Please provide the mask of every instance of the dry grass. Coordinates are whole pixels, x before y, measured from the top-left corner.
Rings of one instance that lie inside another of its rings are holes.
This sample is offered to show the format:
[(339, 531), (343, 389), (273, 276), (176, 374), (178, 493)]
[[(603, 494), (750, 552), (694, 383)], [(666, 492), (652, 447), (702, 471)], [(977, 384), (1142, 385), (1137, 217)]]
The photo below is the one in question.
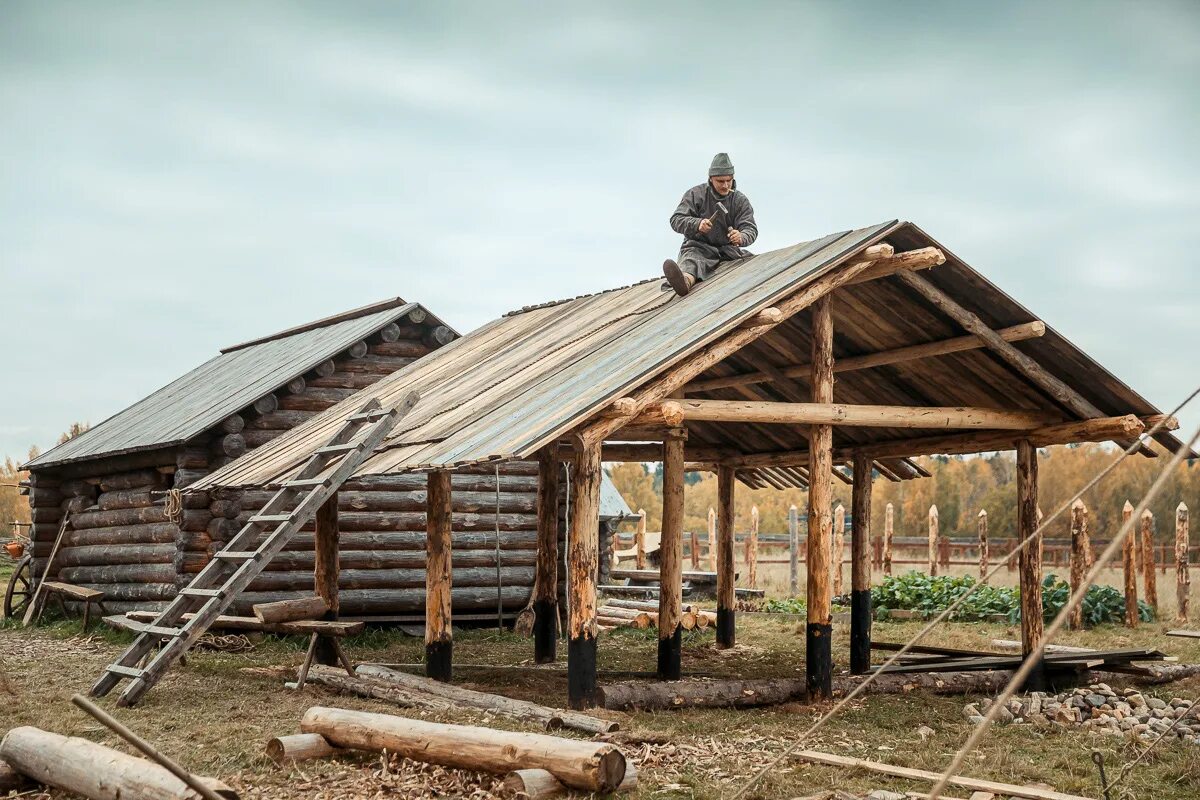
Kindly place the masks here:
[[(300, 641), (267, 638), (243, 654), (197, 653), (152, 691), (138, 708), (114, 713), (195, 771), (222, 777), (252, 798), (351, 797), (492, 796), (496, 783), (485, 776), (439, 770), (367, 756), (304, 763), (289, 771), (275, 767), (261, 753), (268, 737), (295, 732), (302, 712), (314, 703), (381, 711), (395, 710), (380, 702), (335, 695), (316, 685), (296, 694), (283, 688), (284, 673), (301, 661)], [(622, 715), (624, 750), (641, 765), (642, 785), (635, 798), (722, 798), (785, 747), (820, 711), (812, 706), (789, 706), (742, 711), (712, 710)], [(76, 623), (58, 622), (37, 630), (0, 629), (0, 663), (15, 691), (0, 706), (0, 729), (29, 724), (118, 745), (112, 737), (68, 703), (71, 693), (86, 690), (127, 639), (110, 631), (82, 637)], [(870, 697), (833, 721), (812, 744), (813, 748), (935, 770), (944, 765), (971, 728), (960, 712), (965, 699), (912, 695)], [(1096, 797), (1097, 783), (1090, 751), (1104, 752), (1111, 775), (1142, 746), (1077, 730), (1017, 725), (996, 731), (970, 763), (969, 774), (1016, 783), (1043, 781), (1063, 790)], [(740, 647), (731, 652), (716, 651), (709, 634), (688, 634), (684, 644), (684, 669), (730, 676), (800, 676), (803, 671), (803, 633), (797, 618), (743, 615), (739, 628)], [(1174, 742), (1165, 745), (1134, 772), (1129, 788), (1133, 797), (1172, 800), (1194, 797), (1200, 774), (1200, 747)], [(773, 799), (800, 796), (826, 788), (919, 790), (927, 787), (874, 775), (794, 762), (774, 771), (753, 796)], [(459, 673), (472, 686), (550, 703), (566, 697), (562, 664), (523, 672), (474, 670)], [(457, 635), (454, 654), (459, 665), (518, 665), (527, 663), (532, 645), (510, 633), (474, 629)], [(1103, 647), (1144, 646), (1162, 648), (1186, 661), (1200, 661), (1200, 641), (1165, 639), (1163, 624), (1129, 631), (1111, 626), (1067, 635), (1066, 643)], [(652, 632), (621, 631), (600, 640), (601, 670), (653, 669), (656, 643)], [(355, 660), (410, 663), (421, 659), (424, 643), (395, 632), (369, 632), (348, 643)], [(1015, 638), (1016, 629), (995, 624), (953, 624), (933, 639), (949, 646), (981, 647), (993, 638)], [(520, 723), (465, 710), (449, 714), (423, 714), (428, 719), (519, 729)], [(876, 637), (898, 642), (914, 634), (918, 624), (878, 623)], [(1200, 678), (1153, 690), (1160, 697), (1200, 695)], [(836, 664), (846, 664), (845, 630), (836, 631)], [(925, 741), (916, 732), (922, 724), (936, 731)]]

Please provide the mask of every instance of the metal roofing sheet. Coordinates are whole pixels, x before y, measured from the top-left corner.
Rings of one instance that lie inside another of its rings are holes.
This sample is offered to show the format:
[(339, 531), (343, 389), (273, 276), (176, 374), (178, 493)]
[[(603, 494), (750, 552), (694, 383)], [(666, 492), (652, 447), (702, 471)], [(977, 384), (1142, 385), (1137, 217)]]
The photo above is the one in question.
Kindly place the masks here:
[(317, 328), (281, 334), (238, 349), (222, 353), (75, 438), (40, 455), (25, 466), (35, 468), (176, 445), (199, 434), (354, 344), (419, 307), (397, 298), (387, 307)]

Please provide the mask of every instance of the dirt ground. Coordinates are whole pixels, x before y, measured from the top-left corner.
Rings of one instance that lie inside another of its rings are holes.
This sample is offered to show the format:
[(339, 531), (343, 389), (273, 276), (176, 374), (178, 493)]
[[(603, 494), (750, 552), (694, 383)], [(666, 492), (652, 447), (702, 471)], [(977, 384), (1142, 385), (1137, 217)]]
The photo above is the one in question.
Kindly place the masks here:
[[(283, 688), (285, 677), (302, 660), (301, 640), (267, 637), (243, 653), (199, 652), (150, 692), (137, 709), (115, 709), (117, 716), (191, 769), (226, 780), (248, 798), (500, 797), (497, 779), (367, 755), (301, 763), (290, 769), (277, 768), (262, 755), (265, 742), (273, 736), (297, 732), (300, 715), (313, 704), (410, 714), (381, 702), (339, 695), (315, 685), (296, 693)], [(617, 741), (640, 768), (639, 798), (725, 798), (790, 742), (822, 710), (815, 706), (791, 705), (764, 709), (684, 711), (626, 714), (599, 712), (623, 723)], [(10, 623), (0, 627), (0, 665), (10, 692), (0, 683), (0, 732), (16, 725), (33, 725), (122, 747), (118, 741), (68, 702), (72, 692), (84, 692), (128, 640), (126, 635), (104, 630), (83, 637), (77, 622), (56, 621), (36, 630), (23, 630)], [(931, 770), (941, 769), (972, 727), (961, 713), (966, 697), (870, 696), (834, 720), (808, 747)], [(968, 775), (1016, 783), (1046, 782), (1063, 791), (1098, 797), (1097, 774), (1089, 756), (1094, 748), (1104, 754), (1111, 777), (1145, 745), (1064, 728), (1013, 725), (995, 731), (969, 763)], [(734, 651), (716, 651), (711, 632), (691, 632), (684, 639), (684, 671), (747, 677), (803, 675), (803, 619), (796, 617), (742, 614), (739, 623), (739, 645)], [(1194, 798), (1200, 781), (1200, 747), (1172, 741), (1161, 746), (1133, 771), (1123, 796), (1159, 800)], [(794, 798), (833, 788), (863, 792), (878, 788), (927, 792), (928, 785), (793, 761), (772, 772), (751, 797)], [(566, 697), (565, 664), (519, 672), (464, 668), (455, 678), (466, 685), (553, 704)], [(1067, 635), (1065, 643), (1109, 648), (1135, 646), (1158, 647), (1186, 662), (1200, 662), (1200, 641), (1164, 637), (1171, 625), (1151, 624), (1132, 631), (1110, 626)], [(468, 630), (456, 634), (455, 659), (458, 665), (528, 665), (532, 643), (507, 632)], [(652, 630), (603, 634), (599, 650), (600, 670), (654, 669), (656, 641)], [(423, 656), (423, 643), (398, 631), (370, 631), (349, 641), (349, 651), (356, 661), (415, 663)], [(1016, 638), (1017, 629), (997, 624), (952, 624), (931, 639), (943, 645), (985, 647), (991, 638)], [(521, 723), (466, 710), (420, 716), (441, 721), (521, 729)], [(1154, 696), (1200, 699), (1200, 677), (1150, 690)], [(916, 622), (876, 623), (875, 638), (902, 642), (919, 628)], [(835, 629), (835, 663), (845, 666), (847, 630)], [(923, 739), (917, 732), (922, 724), (934, 730)], [(59, 792), (26, 797), (63, 797)], [(113, 709), (113, 696), (102, 702)]]

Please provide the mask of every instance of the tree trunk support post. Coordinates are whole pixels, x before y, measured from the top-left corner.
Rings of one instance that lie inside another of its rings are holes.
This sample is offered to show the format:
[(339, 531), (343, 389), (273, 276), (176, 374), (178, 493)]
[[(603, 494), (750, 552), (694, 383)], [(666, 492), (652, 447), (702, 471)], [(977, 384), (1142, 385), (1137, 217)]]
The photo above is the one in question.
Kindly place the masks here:
[(985, 579), (989, 570), (988, 516), (985, 508), (981, 509), (977, 517), (978, 542), (979, 550), (979, 572), (980, 582)]
[[(1022, 651), (1027, 656), (1041, 644), (1044, 627), (1041, 590), (1042, 572), (1039, 543), (1040, 535), (1022, 549), (1019, 557)], [(1017, 442), (1017, 533), (1018, 541), (1025, 541), (1037, 528), (1038, 467), (1036, 447), (1028, 440), (1022, 439)], [(1041, 691), (1044, 685), (1044, 674), (1040, 663), (1030, 674), (1024, 691)]]
[[(1083, 583), (1088, 569), (1088, 511), (1081, 498), (1072, 503), (1071, 514), (1070, 588), (1073, 595)], [(1084, 629), (1083, 605), (1079, 604), (1072, 612), (1069, 618), (1069, 627), (1074, 630)]]
[(660, 559), (657, 677), (661, 680), (679, 680), (681, 673), (682, 547), (684, 501), (684, 446), (687, 431), (672, 428), (665, 438), (663, 446), (663, 504)]
[(1144, 511), (1140, 521), (1141, 529), (1141, 552), (1140, 565), (1142, 573), (1146, 601), (1154, 611), (1157, 618), (1158, 606), (1156, 579), (1155, 571), (1157, 564), (1154, 541), (1155, 522), (1153, 512), (1148, 508)]
[(735, 469), (721, 464), (718, 468), (717, 551), (717, 618), (716, 641), (718, 649), (728, 649), (735, 645), (735, 616), (734, 524), (735, 510), (734, 502), (735, 482)]
[[(1133, 526), (1129, 526), (1127, 534), (1123, 544), (1123, 568), (1125, 603), (1125, 623), (1127, 627), (1136, 628), (1139, 621), (1137, 585), (1137, 573), (1136, 556), (1138, 532)], [(1133, 505), (1127, 500), (1123, 506), (1122, 515), (1122, 527), (1128, 526), (1134, 510)]]
[[(831, 522), (832, 425), (811, 425), (810, 430), (807, 561), (806, 681), (810, 699), (827, 699), (832, 697), (832, 657), (831, 642), (832, 622), (830, 584)], [(812, 401), (819, 403), (833, 403), (833, 330), (830, 299), (827, 294), (812, 304)]]
[(427, 540), (426, 593), (425, 670), (427, 677), (446, 682), (452, 678), (452, 596), (451, 507), (452, 493), (451, 474), (443, 470), (429, 472), (427, 480)]
[[(339, 607), (339, 537), (338, 494), (335, 490), (319, 509), (315, 517), (314, 592), (325, 601), (329, 608), (322, 618), (326, 620), (337, 620)], [(331, 637), (321, 636), (317, 640), (314, 655), (316, 663), (332, 666), (338, 666), (337, 641)]]
[(577, 438), (575, 446), (574, 482), (570, 502), (570, 524), (568, 554), (569, 600), (568, 645), (568, 703), (571, 709), (582, 709), (597, 705), (597, 621), (596, 581), (599, 556), (599, 513), (601, 478), (601, 446), (599, 442), (589, 443)]
[(558, 571), (558, 525), (560, 464), (552, 447), (542, 448), (538, 455), (537, 531), (538, 539), (536, 560), (535, 595), (533, 599), (535, 663), (555, 662), (558, 631)]
[(883, 538), (882, 567), (883, 571), (886, 576), (891, 576), (893, 572), (892, 554), (894, 531), (894, 507), (892, 503), (887, 503), (885, 510), (884, 531)]
[(1176, 510), (1176, 534), (1175, 555), (1177, 575), (1177, 606), (1176, 623), (1187, 623), (1189, 616), (1190, 580), (1189, 567), (1189, 510), (1186, 504), (1181, 501)]
[(851, 670), (852, 674), (864, 674), (869, 671), (871, 650), (870, 644), (872, 611), (871, 600), (871, 498), (873, 478), (873, 470), (871, 458), (857, 453), (853, 461), (853, 478), (851, 515), (852, 523), (851, 628), (851, 650), (850, 654)]
[(790, 505), (788, 513), (789, 555), (789, 592), (792, 597), (797, 596), (799, 591), (798, 580), (799, 543), (798, 510), (795, 505)]

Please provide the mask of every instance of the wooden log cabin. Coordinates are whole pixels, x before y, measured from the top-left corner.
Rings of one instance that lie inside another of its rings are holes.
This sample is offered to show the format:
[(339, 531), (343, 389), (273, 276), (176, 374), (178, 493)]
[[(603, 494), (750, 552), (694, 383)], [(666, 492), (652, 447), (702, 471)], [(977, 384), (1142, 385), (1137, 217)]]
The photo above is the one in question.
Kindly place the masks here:
[[(395, 298), (225, 348), (212, 359), (107, 420), (29, 462), (34, 574), (40, 575), (64, 517), (68, 520), (52, 578), (104, 592), (106, 608), (117, 611), (154, 608), (173, 597), (264, 501), (268, 493), (252, 486), (237, 490), (172, 494), (342, 401), (457, 339), (459, 335), (421, 305)], [(425, 484), (419, 475), (377, 475), (350, 481), (339, 495), (342, 614), (347, 617), (414, 619), (424, 614)], [(525, 605), (532, 587), (536, 546), (537, 465), (530, 461), (463, 470), (453, 477), (454, 611), (496, 619), (497, 590), (507, 614)], [(312, 595), (314, 548), (311, 524), (234, 605), (243, 614), (253, 602)], [(604, 510), (609, 524), (627, 511), (613, 491)]]
[[(732, 513), (735, 481), (775, 487), (808, 483), (806, 675), (811, 696), (830, 696), (832, 677), (830, 591), (831, 480), (853, 482), (851, 666), (861, 672), (870, 657), (870, 493), (873, 480), (918, 477), (907, 456), (1017, 450), (1020, 486), (1019, 532), (1032, 542), (1021, 555), (1022, 594), (1031, 597), (1023, 639), (1029, 653), (1040, 637), (1040, 563), (1035, 520), (1038, 447), (1084, 441), (1111, 441), (1150, 457), (1156, 447), (1183, 453), (1185, 445), (1168, 432), (1178, 424), (912, 223), (894, 221), (829, 236), (728, 264), (681, 299), (658, 279), (598, 294), (528, 307), (507, 315), (367, 388), (364, 392), (199, 481), (203, 491), (284, 484), (370, 396), (386, 408), (420, 397), (397, 428), (353, 472), (358, 482), (403, 476), (425, 481), (442, 503), (456, 495), (453, 479), (493, 465), (538, 459), (538, 583), (554, 586), (560, 557), (559, 467), (569, 466), (568, 598), (568, 701), (575, 708), (597, 702), (597, 537), (602, 461), (663, 461), (664, 496), (657, 675), (668, 679), (680, 673), (682, 490), (687, 469), (714, 470), (718, 477), (718, 646), (734, 642)], [(427, 673), (448, 677), (452, 640), (444, 578), (428, 572)], [(554, 658), (555, 595), (539, 591), (535, 597), (535, 653), (539, 661)], [(439, 513), (425, 532), (428, 551), (446, 559), (446, 532), (456, 515)]]

